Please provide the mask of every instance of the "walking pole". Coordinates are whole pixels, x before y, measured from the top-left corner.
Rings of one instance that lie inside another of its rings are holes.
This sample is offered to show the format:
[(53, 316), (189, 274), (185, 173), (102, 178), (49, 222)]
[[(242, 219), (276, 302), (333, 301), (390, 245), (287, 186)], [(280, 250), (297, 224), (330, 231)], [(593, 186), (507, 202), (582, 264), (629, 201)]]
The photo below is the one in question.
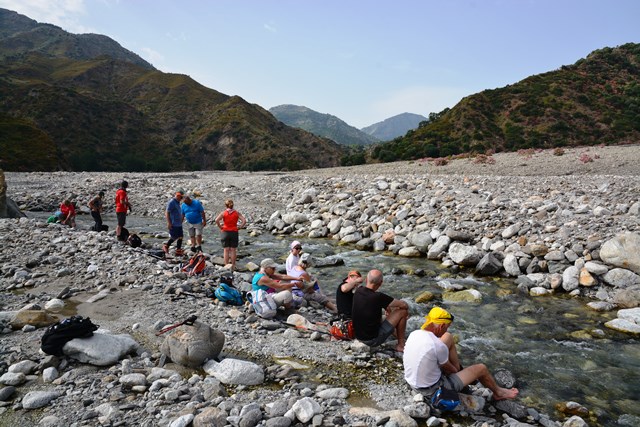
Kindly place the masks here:
[(183, 325), (189, 325), (189, 326), (193, 325), (197, 318), (197, 316), (196, 315), (192, 315), (183, 321), (170, 326), (168, 326), (164, 328), (156, 333), (156, 336), (159, 336), (164, 333)]

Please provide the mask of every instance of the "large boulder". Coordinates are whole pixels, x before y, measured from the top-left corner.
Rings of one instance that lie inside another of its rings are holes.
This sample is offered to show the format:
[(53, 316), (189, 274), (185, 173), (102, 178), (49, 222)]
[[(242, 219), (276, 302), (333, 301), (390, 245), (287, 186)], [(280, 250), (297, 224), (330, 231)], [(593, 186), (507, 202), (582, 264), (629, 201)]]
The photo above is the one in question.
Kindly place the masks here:
[(430, 247), (427, 253), (427, 258), (433, 260), (438, 259), (442, 259), (446, 252), (451, 242), (451, 238), (445, 235), (440, 235), (437, 239), (435, 243)]
[(38, 328), (45, 327), (57, 322), (59, 319), (42, 310), (22, 310), (15, 312), (9, 323), (13, 330), (22, 329), (26, 325), (30, 325)]
[(184, 366), (193, 367), (200, 367), (206, 360), (215, 359), (220, 353), (224, 345), (225, 337), (221, 331), (212, 328), (201, 322), (197, 321), (192, 325), (183, 325), (176, 329), (171, 335), (167, 336), (161, 346), (160, 351), (168, 357), (174, 362)]
[(63, 348), (63, 353), (71, 358), (83, 363), (86, 363), (98, 366), (109, 366), (117, 363), (120, 359), (126, 355), (136, 351), (140, 345), (128, 334), (116, 335), (111, 335), (104, 333), (97, 332), (88, 338), (75, 338), (66, 343)]
[(600, 249), (600, 258), (608, 264), (627, 269), (640, 275), (640, 235), (635, 233), (621, 233), (604, 243)]
[(476, 267), (476, 274), (484, 276), (489, 276), (497, 274), (503, 267), (502, 261), (492, 252), (488, 252), (479, 262)]

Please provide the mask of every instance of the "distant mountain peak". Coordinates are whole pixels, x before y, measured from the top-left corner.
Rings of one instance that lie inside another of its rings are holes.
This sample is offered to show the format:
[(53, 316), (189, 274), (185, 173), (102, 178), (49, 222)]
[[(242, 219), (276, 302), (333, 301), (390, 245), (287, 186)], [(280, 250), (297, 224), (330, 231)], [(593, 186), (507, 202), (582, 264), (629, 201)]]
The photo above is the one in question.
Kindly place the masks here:
[(385, 141), (391, 140), (397, 137), (405, 135), (409, 130), (416, 129), (421, 122), (429, 119), (421, 115), (412, 113), (405, 112), (392, 117), (388, 118), (381, 122), (376, 123), (361, 129), (364, 132), (375, 137), (380, 140)]
[(378, 142), (378, 139), (367, 134), (348, 124), (337, 117), (329, 114), (320, 113), (304, 106), (288, 104), (278, 105), (268, 110), (279, 120), (289, 126), (296, 127), (307, 131), (322, 137), (328, 138), (342, 145), (355, 145), (359, 146), (368, 145)]

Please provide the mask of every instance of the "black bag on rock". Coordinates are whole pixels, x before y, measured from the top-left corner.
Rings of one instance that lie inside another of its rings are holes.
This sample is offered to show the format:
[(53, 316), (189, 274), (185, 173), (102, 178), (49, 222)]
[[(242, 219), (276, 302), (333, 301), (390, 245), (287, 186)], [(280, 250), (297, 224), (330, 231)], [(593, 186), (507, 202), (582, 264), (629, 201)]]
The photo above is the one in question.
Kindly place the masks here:
[(47, 354), (58, 356), (63, 356), (62, 348), (67, 342), (75, 338), (87, 338), (93, 336), (93, 331), (97, 330), (99, 326), (92, 323), (90, 319), (79, 316), (73, 316), (49, 326), (43, 335), (41, 341), (41, 349)]

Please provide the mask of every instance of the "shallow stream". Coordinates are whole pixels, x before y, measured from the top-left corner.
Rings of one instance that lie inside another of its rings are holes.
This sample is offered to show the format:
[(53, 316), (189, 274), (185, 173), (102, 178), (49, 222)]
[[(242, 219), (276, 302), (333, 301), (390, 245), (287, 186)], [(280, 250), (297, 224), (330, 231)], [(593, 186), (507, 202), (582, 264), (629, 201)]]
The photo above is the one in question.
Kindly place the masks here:
[[(640, 416), (640, 339), (605, 328), (604, 323), (614, 317), (614, 313), (597, 313), (587, 307), (585, 300), (559, 296), (535, 298), (518, 293), (514, 281), (502, 279), (479, 279), (463, 271), (445, 280), (464, 283), (466, 287), (477, 289), (484, 297), (480, 304), (441, 304), (454, 314), (456, 319), (450, 331), (459, 337), (459, 347), (463, 364), (484, 363), (492, 370), (507, 368), (515, 374), (522, 402), (556, 418), (554, 406), (558, 402), (576, 401), (595, 413), (601, 426), (615, 424), (621, 414)], [(387, 254), (358, 251), (328, 239), (301, 239), (304, 251), (316, 257), (339, 256), (345, 264), (335, 267), (311, 268), (310, 272), (317, 277), (325, 293), (333, 296), (338, 285), (349, 270), (358, 269), (364, 274), (374, 267), (386, 273), (382, 291), (410, 302), (412, 315), (407, 328), (408, 332), (418, 328), (432, 304), (417, 304), (412, 302), (416, 296), (427, 290), (439, 295), (443, 292), (437, 285), (439, 278), (451, 274), (437, 263), (421, 258), (403, 258)], [(250, 261), (259, 264), (261, 259), (270, 257), (283, 264), (292, 238), (285, 239), (267, 234), (252, 238), (242, 230), (238, 266)], [(140, 233), (145, 241), (159, 248), (163, 240), (151, 236), (165, 232), (163, 220), (130, 216), (127, 221), (129, 231)], [(204, 252), (222, 256), (218, 228), (207, 226), (204, 231)], [(92, 222), (89, 216), (79, 216), (78, 227), (88, 229)], [(410, 273), (419, 269), (431, 272), (422, 278)], [(105, 217), (112, 231), (115, 227), (115, 218)], [(35, 213), (29, 216), (41, 218), (47, 215)]]

